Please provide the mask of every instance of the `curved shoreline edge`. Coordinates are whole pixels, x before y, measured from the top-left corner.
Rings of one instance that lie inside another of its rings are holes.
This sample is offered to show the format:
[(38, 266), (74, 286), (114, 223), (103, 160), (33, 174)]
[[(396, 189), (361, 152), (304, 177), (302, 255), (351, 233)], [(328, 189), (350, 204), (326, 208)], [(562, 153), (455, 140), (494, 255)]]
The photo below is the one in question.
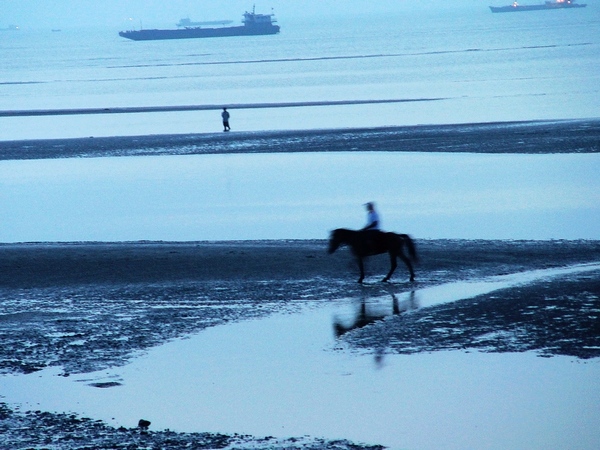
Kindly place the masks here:
[(199, 105), (146, 106), (136, 107), (115, 107), (91, 108), (47, 109), (21, 110), (0, 110), (0, 117), (56, 116), (67, 115), (112, 114), (139, 113), (172, 112), (219, 110), (225, 106), (232, 109), (253, 109), (276, 108), (323, 106), (333, 106), (354, 105), (418, 102), (438, 101), (447, 99), (445, 98), (416, 98), (414, 99), (397, 99), (363, 100), (320, 101), (298, 102), (258, 103), (237, 104)]

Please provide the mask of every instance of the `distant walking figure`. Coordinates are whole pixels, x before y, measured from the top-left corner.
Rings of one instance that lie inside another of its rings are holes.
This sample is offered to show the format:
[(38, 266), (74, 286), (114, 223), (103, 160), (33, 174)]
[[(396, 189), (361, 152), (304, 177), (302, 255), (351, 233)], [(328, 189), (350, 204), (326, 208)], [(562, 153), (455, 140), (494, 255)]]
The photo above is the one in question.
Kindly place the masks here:
[(222, 117), (224, 130), (222, 131), (230, 131), (229, 121), (230, 115), (226, 108), (223, 108), (223, 112), (221, 114)]

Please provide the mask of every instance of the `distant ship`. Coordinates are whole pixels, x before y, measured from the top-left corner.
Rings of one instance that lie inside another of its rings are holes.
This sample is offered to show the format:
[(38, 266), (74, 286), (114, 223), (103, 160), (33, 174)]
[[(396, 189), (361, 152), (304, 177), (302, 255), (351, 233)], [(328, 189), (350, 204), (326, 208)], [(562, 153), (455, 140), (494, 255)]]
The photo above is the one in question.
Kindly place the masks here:
[[(194, 38), (224, 37), (237, 36), (268, 35), (279, 33), (280, 29), (279, 25), (274, 25), (274, 14), (257, 14), (253, 8), (252, 12), (245, 12), (243, 15), (243, 25), (239, 26), (226, 27), (204, 28), (197, 26), (186, 26), (184, 23), (184, 28), (158, 30), (160, 29), (145, 29), (118, 32), (121, 37), (138, 41), (143, 40), (189, 39)], [(223, 21), (215, 21), (210, 24), (223, 23)], [(185, 22), (184, 18), (180, 23)], [(190, 21), (189, 24), (195, 24)]]
[(558, 0), (554, 1), (547, 1), (543, 4), (531, 5), (520, 5), (515, 1), (512, 5), (500, 7), (496, 7), (490, 6), (490, 8), (493, 13), (510, 12), (531, 11), (538, 10), (550, 10), (570, 8), (582, 8), (588, 6), (585, 4), (575, 4), (573, 0)]

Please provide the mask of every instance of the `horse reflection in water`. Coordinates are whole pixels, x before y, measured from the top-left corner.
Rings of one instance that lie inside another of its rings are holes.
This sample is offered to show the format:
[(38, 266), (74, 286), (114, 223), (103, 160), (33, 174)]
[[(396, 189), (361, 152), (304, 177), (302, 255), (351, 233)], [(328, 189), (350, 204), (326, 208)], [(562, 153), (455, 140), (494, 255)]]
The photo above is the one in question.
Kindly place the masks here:
[[(359, 283), (363, 282), (365, 276), (363, 259), (366, 257), (386, 253), (390, 256), (391, 267), (389, 273), (383, 278), (383, 282), (389, 281), (397, 266), (397, 258), (400, 258), (406, 265), (410, 273), (410, 282), (414, 281), (415, 276), (412, 263), (418, 261), (416, 250), (414, 243), (410, 236), (406, 234), (398, 234), (390, 232), (357, 231), (346, 229), (336, 229), (331, 232), (328, 251), (331, 255), (342, 245), (348, 245), (352, 253), (357, 257), (360, 273)], [(408, 257), (404, 253), (404, 246), (408, 251)]]
[[(415, 297), (415, 291), (411, 291), (408, 298), (401, 301), (400, 302), (396, 294), (391, 294), (392, 300), (392, 312), (383, 312), (381, 309), (369, 311), (367, 307), (367, 299), (363, 296), (359, 307), (352, 322), (350, 324), (342, 322), (336, 319), (334, 322), (334, 330), (337, 339), (344, 334), (353, 330), (362, 328), (366, 326), (383, 320), (387, 317), (395, 315), (399, 315), (410, 310), (418, 309), (418, 304)], [(377, 302), (369, 302), (374, 306)]]
[[(392, 301), (392, 310), (390, 315), (389, 309), (383, 310), (376, 306), (381, 306), (379, 302), (369, 302), (372, 308), (368, 308), (367, 299), (364, 295), (361, 299), (361, 302), (352, 321), (342, 321), (335, 319), (333, 325), (336, 338), (339, 338), (345, 334), (354, 330), (363, 328), (369, 325), (382, 321), (388, 317), (399, 315), (408, 311), (418, 309), (419, 306), (416, 297), (415, 291), (411, 291), (408, 295), (406, 299), (399, 300), (396, 294), (391, 293)], [(385, 351), (385, 343), (381, 342), (376, 350), (375, 359), (376, 364), (381, 367), (383, 363), (383, 358)]]

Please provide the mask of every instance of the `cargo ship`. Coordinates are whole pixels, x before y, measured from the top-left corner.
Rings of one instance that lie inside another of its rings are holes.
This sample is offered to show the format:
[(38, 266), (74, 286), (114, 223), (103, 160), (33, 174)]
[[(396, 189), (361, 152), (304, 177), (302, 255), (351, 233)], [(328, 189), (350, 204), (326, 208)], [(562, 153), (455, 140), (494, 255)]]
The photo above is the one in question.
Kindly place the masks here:
[(494, 13), (527, 11), (544, 10), (566, 9), (571, 8), (582, 8), (588, 6), (585, 4), (578, 4), (574, 3), (574, 0), (557, 0), (555, 1), (547, 1), (543, 4), (531, 5), (520, 5), (515, 1), (512, 5), (499, 7), (490, 6), (491, 11)]
[(151, 40), (184, 39), (201, 38), (241, 36), (266, 35), (270, 35), (279, 33), (280, 27), (274, 24), (276, 21), (273, 14), (257, 14), (253, 8), (252, 12), (244, 12), (242, 26), (205, 28), (198, 26), (187, 26), (177, 29), (147, 29), (124, 31), (119, 32), (119, 36), (136, 41)]

